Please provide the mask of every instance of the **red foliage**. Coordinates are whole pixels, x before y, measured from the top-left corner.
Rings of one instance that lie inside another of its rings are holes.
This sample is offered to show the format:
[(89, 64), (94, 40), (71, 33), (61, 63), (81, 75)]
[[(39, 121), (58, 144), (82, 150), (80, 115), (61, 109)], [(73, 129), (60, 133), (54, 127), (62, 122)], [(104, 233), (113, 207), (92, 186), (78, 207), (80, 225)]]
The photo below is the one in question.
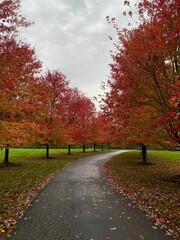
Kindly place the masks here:
[[(23, 120), (27, 121), (29, 114), (33, 108), (33, 86), (35, 82), (35, 77), (41, 67), (41, 63), (36, 58), (34, 50), (30, 48), (28, 44), (22, 43), (18, 43), (12, 38), (7, 41), (2, 43), (1, 43), (0, 62), (1, 67), (0, 68), (0, 114), (1, 134), (1, 138), (0, 142), (2, 146), (7, 143), (12, 144), (19, 144), (23, 142), (27, 138), (27, 134), (25, 134), (25, 130), (23, 127)], [(17, 143), (15, 142), (17, 137)]]
[(16, 35), (18, 31), (18, 27), (26, 27), (31, 25), (31, 23), (27, 21), (25, 17), (20, 14), (20, 0), (5, 0), (0, 3), (0, 24), (1, 40), (6, 40), (7, 37), (14, 35)]
[[(113, 21), (113, 25), (116, 30), (120, 41), (119, 45), (115, 44), (116, 50), (112, 56), (114, 62), (111, 66), (111, 78), (107, 81), (107, 86), (110, 90), (103, 99), (104, 103), (103, 109), (106, 114), (111, 115), (113, 134), (118, 136), (120, 142), (125, 143), (139, 143), (145, 141), (146, 143), (166, 145), (168, 137), (170, 141), (179, 143), (179, 101), (176, 93), (174, 98), (174, 89), (178, 88), (179, 62), (178, 54), (179, 44), (179, 14), (180, 6), (178, 0), (170, 1), (169, 0), (163, 1), (160, 0), (151, 2), (143, 0), (136, 4), (138, 14), (139, 12), (140, 23), (137, 28), (130, 30), (124, 29), (120, 30), (118, 26)], [(163, 121), (164, 125), (157, 124), (155, 129), (154, 124), (158, 120)], [(128, 1), (124, 1), (126, 5), (129, 5)], [(176, 108), (175, 111), (171, 108)], [(173, 105), (174, 99), (176, 99)]]
[(51, 145), (63, 143), (67, 136), (64, 128), (63, 128), (65, 124), (63, 120), (63, 116), (66, 104), (65, 100), (69, 90), (69, 82), (63, 74), (59, 71), (48, 71), (45, 75), (40, 78), (36, 85), (37, 102), (36, 103), (36, 115), (34, 121), (40, 126), (39, 133), (36, 137), (36, 141), (43, 144), (51, 144)]
[(19, 145), (27, 142), (30, 137), (30, 132), (26, 128), (28, 124), (30, 131), (34, 128), (34, 124), (29, 119), (29, 114), (32, 110), (34, 101), (33, 94), (33, 87), (36, 75), (41, 67), (41, 63), (37, 58), (33, 49), (31, 49), (29, 45), (20, 41), (16, 40), (18, 33), (18, 27), (26, 27), (31, 24), (20, 13), (20, 0), (8, 1), (2, 1), (0, 4), (0, 80), (1, 78), (0, 85), (0, 145), (13, 144)]

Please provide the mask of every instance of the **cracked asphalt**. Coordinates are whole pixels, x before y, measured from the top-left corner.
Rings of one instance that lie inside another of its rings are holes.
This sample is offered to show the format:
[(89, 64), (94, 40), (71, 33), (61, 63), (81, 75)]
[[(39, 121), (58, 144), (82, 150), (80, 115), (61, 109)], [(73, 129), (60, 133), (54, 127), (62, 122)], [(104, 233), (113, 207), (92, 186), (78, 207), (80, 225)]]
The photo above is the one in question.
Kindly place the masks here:
[(173, 240), (168, 236), (149, 219), (127, 198), (123, 195), (114, 191), (109, 184), (102, 169), (103, 164), (114, 155), (124, 151), (111, 153), (106, 153), (85, 158), (75, 162), (65, 169), (57, 176), (41, 191), (33, 202), (31, 207), (27, 209), (23, 217), (18, 221), (17, 226), (12, 235), (11, 240), (71, 240), (75, 239), (86, 240), (139, 240), (143, 239), (148, 240)]

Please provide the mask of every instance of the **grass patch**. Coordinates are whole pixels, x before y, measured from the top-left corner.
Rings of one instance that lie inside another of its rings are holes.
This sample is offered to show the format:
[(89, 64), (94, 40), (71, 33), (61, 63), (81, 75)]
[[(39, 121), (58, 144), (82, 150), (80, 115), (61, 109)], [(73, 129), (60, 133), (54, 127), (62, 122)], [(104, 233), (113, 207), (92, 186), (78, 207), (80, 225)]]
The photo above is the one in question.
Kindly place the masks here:
[(156, 223), (160, 225), (167, 230), (167, 234), (173, 235), (175, 239), (179, 239), (179, 227), (180, 220), (179, 216), (180, 208), (179, 200), (180, 192), (179, 184), (180, 164), (180, 152), (160, 151), (148, 151), (148, 160), (151, 164), (145, 166), (138, 164), (141, 160), (141, 155), (139, 151), (130, 151), (115, 157), (105, 165), (105, 170), (112, 184), (117, 190), (122, 191), (126, 195), (127, 195), (143, 209)]
[[(45, 149), (10, 149), (10, 161), (13, 165), (8, 167), (0, 166), (0, 233), (0, 239), (6, 239), (9, 235), (17, 220), (17, 219), (21, 217), (26, 207), (29, 206), (32, 201), (38, 192), (38, 191), (42, 189), (52, 177), (72, 162), (79, 159), (95, 154), (102, 153), (101, 151), (95, 153), (91, 150), (86, 150), (86, 153), (82, 153), (82, 149), (72, 149), (72, 155), (67, 155), (67, 149), (50, 149), (50, 156), (53, 157), (49, 159), (45, 159)], [(0, 150), (0, 163), (3, 162), (4, 151)]]

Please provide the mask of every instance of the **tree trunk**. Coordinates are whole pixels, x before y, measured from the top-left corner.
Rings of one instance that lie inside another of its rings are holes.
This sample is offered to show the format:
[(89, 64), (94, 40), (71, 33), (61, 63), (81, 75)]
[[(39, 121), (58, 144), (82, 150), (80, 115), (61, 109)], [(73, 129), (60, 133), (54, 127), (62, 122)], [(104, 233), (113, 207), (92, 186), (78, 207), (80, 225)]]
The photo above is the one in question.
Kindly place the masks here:
[(8, 143), (5, 147), (5, 154), (4, 161), (4, 165), (9, 165), (9, 146)]
[(141, 143), (142, 148), (140, 149), (142, 149), (142, 153), (143, 163), (146, 164), (147, 162), (147, 149), (146, 145), (142, 144)]
[(50, 145), (46, 144), (46, 157), (48, 160), (49, 156), (49, 146)]
[(83, 145), (83, 153), (85, 153), (85, 145)]
[(68, 145), (68, 155), (72, 154), (71, 153), (71, 147), (72, 146)]
[(101, 148), (102, 152), (104, 149), (104, 145), (102, 143)]
[(94, 143), (94, 153), (96, 150), (96, 143)]

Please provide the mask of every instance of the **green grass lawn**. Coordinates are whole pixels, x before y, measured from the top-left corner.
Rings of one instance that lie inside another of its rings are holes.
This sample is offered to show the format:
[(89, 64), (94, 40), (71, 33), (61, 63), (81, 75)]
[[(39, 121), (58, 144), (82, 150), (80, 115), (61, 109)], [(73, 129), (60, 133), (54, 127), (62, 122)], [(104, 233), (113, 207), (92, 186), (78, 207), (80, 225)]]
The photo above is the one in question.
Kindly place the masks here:
[[(0, 166), (0, 239), (6, 239), (14, 225), (17, 219), (22, 216), (25, 208), (30, 204), (37, 193), (53, 176), (69, 164), (74, 161), (94, 154), (101, 153), (101, 151), (94, 153), (92, 149), (86, 150), (86, 153), (82, 153), (82, 149), (72, 149), (72, 155), (67, 155), (67, 149), (50, 149), (50, 159), (45, 159), (46, 149), (10, 149), (9, 160), (12, 165), (7, 167)], [(4, 162), (3, 161), (4, 155), (4, 150), (0, 150), (0, 163)]]
[(179, 216), (180, 210), (180, 200), (179, 202), (180, 192), (179, 184), (180, 176), (180, 152), (160, 151), (148, 151), (148, 159), (149, 165), (138, 164), (142, 161), (140, 151), (130, 151), (115, 157), (105, 165), (105, 170), (112, 184), (118, 191), (122, 191), (126, 195), (127, 195), (135, 202), (155, 221), (157, 225), (159, 224), (167, 230), (169, 235), (173, 235), (177, 240), (180, 237), (178, 232), (180, 220)]

